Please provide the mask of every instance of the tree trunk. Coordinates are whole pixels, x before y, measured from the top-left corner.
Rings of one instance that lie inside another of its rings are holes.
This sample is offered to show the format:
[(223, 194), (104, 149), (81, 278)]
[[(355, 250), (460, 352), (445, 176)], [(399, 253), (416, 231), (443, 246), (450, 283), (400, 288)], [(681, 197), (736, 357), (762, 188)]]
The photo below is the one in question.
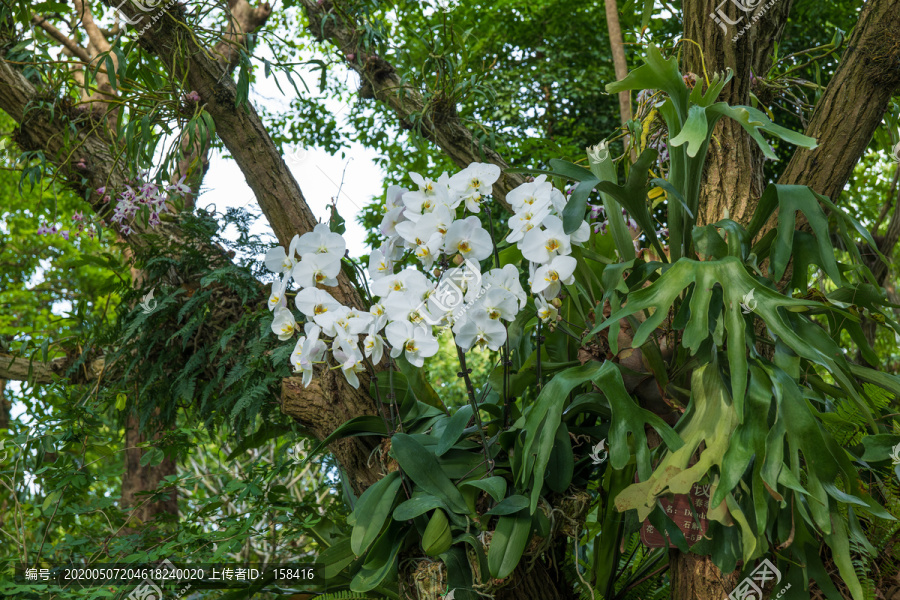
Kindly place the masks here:
[(174, 487), (169, 494), (161, 500), (154, 502), (149, 502), (147, 497), (139, 493), (155, 491), (165, 476), (176, 475), (176, 462), (168, 457), (156, 466), (146, 465), (142, 466), (139, 461), (146, 450), (134, 447), (151, 439), (157, 440), (162, 436), (158, 430), (151, 438), (141, 432), (139, 419), (132, 413), (127, 419), (125, 430), (125, 470), (122, 481), (120, 505), (124, 508), (134, 507), (122, 532), (130, 533), (140, 525), (168, 515), (177, 520), (178, 514), (177, 491)]
[(715, 567), (709, 557), (682, 553), (677, 550), (670, 550), (669, 559), (670, 594), (672, 599), (699, 600), (719, 600), (727, 597), (735, 588), (739, 582), (740, 570), (728, 575), (723, 575), (719, 569)]

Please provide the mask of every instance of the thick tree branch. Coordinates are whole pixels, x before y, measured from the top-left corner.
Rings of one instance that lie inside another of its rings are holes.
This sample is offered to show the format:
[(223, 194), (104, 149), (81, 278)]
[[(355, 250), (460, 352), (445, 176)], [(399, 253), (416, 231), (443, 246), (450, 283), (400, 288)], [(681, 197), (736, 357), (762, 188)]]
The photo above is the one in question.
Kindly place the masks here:
[(813, 150), (797, 149), (782, 175), (778, 183), (807, 185), (817, 192), (836, 200), (852, 174), (854, 167), (864, 152), (887, 109), (890, 98), (900, 89), (900, 30), (895, 25), (900, 22), (900, 3), (895, 0), (869, 0), (864, 6), (834, 76), (817, 104), (805, 134), (817, 139), (819, 145)]
[[(45, 384), (57, 381), (64, 377), (74, 363), (74, 357), (60, 357), (47, 362), (39, 362), (20, 357), (7, 354), (0, 354), (0, 379), (19, 381), (26, 381), (36, 384)], [(70, 382), (84, 382), (96, 379), (103, 370), (105, 364), (103, 359), (99, 358), (84, 366), (76, 377), (69, 379)]]
[(473, 162), (489, 162), (505, 170), (493, 187), (495, 198), (509, 210), (505, 197), (510, 190), (525, 182), (523, 175), (505, 172), (509, 165), (495, 150), (479, 143), (463, 123), (451, 102), (437, 98), (426, 101), (420, 92), (403, 81), (392, 64), (383, 58), (365, 51), (358, 32), (364, 30), (360, 24), (352, 21), (344, 7), (338, 2), (311, 0), (301, 0), (309, 19), (311, 33), (319, 40), (328, 39), (340, 50), (350, 68), (358, 73), (364, 83), (359, 95), (377, 98), (396, 113), (402, 126), (407, 129), (415, 128), (445, 152), (457, 166), (464, 167)]
[[(236, 107), (237, 90), (234, 82), (224, 74), (221, 66), (205, 48), (200, 47), (183, 19), (183, 8), (175, 4), (143, 33), (140, 41), (143, 46), (156, 54), (178, 79), (185, 82), (185, 92), (194, 90), (199, 93), (204, 106), (215, 122), (216, 132), (237, 163), (280, 243), (287, 248), (292, 236), (313, 230), (317, 222), (300, 189), (254, 107), (248, 101)], [(347, 305), (362, 306), (358, 294), (345, 275), (341, 273), (338, 286), (332, 295)], [(146, 15), (136, 7), (126, 3), (119, 7), (130, 19)]]

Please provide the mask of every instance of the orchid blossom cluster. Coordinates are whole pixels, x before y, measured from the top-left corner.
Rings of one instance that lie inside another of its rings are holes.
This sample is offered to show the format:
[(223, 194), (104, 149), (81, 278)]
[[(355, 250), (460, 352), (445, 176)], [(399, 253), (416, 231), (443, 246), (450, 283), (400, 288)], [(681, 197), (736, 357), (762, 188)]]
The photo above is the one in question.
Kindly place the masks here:
[[(313, 231), (293, 237), (287, 250), (276, 246), (265, 255), (265, 267), (280, 276), (273, 284), (268, 306), (274, 313), (272, 331), (284, 342), (299, 334), (290, 360), (295, 372), (302, 374), (304, 386), (310, 384), (316, 364), (331, 364), (340, 369), (351, 386), (359, 387), (359, 373), (366, 369), (366, 363), (379, 364), (387, 351), (393, 359), (402, 356), (412, 365), (422, 367), (425, 359), (438, 353), (438, 335), (449, 328), (459, 349), (486, 348), (497, 352), (507, 341), (507, 326), (527, 307), (529, 296), (521, 282), (519, 268), (511, 264), (482, 271), (482, 263), (492, 258), (496, 266), (499, 262), (495, 241), (477, 215), (501, 172), (496, 165), (474, 163), (454, 175), (441, 174), (436, 180), (409, 173), (418, 189), (410, 190), (392, 185), (387, 192), (386, 213), (379, 228), (387, 240), (371, 253), (368, 268), (372, 303), (368, 311), (342, 305), (323, 287), (336, 286), (346, 246), (342, 236), (320, 223)], [(528, 265), (527, 289), (533, 294), (535, 315), (544, 323), (555, 325), (558, 319), (559, 296), (563, 285), (573, 284), (577, 260), (571, 255), (573, 246), (587, 242), (592, 232), (586, 220), (575, 232), (566, 234), (561, 217), (566, 201), (566, 196), (541, 176), (510, 191), (506, 197), (513, 211), (505, 241), (516, 245)], [(292, 281), (299, 287), (294, 304), (304, 318), (302, 328), (285, 300)], [(412, 256), (422, 267), (398, 270), (394, 267), (406, 256)]]
[(81, 211), (77, 211), (71, 216), (72, 224), (69, 229), (62, 229), (54, 225), (40, 225), (36, 231), (37, 235), (54, 235), (58, 233), (65, 241), (70, 241), (70, 236), (77, 236), (81, 234), (87, 234), (92, 240), (96, 232), (94, 228), (90, 223), (86, 223), (86, 219)]
[[(184, 175), (178, 182), (162, 187), (147, 180), (134, 188), (126, 185), (125, 190), (120, 193), (110, 221), (119, 224), (121, 233), (126, 236), (133, 232), (131, 225), (138, 212), (145, 207), (149, 209), (148, 226), (153, 227), (160, 225), (160, 214), (167, 211), (167, 202), (171, 195), (185, 195), (191, 193), (191, 188), (184, 184)], [(105, 187), (101, 187), (96, 191), (101, 195), (104, 202), (109, 202), (111, 199)], [(143, 173), (141, 179), (145, 179), (149, 173)]]

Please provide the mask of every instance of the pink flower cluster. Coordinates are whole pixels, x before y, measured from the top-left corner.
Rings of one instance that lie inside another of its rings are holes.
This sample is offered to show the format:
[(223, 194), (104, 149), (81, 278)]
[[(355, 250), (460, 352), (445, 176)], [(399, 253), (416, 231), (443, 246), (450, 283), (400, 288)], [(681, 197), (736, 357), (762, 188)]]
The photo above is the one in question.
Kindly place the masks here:
[[(149, 209), (148, 226), (153, 227), (160, 225), (160, 214), (167, 211), (166, 202), (169, 194), (187, 194), (191, 192), (191, 188), (184, 184), (185, 177), (182, 177), (178, 182), (162, 188), (153, 182), (145, 182), (134, 188), (127, 185), (125, 191), (121, 192), (110, 222), (119, 224), (121, 233), (126, 236), (133, 232), (131, 225), (138, 212), (145, 207)], [(105, 188), (101, 188), (96, 191), (104, 196), (104, 201), (108, 201)], [(144, 173), (141, 177), (146, 177), (148, 173)]]
[[(96, 232), (92, 223), (86, 222), (82, 211), (76, 211), (71, 218), (73, 225), (68, 229), (60, 229), (55, 225), (41, 225), (37, 230), (37, 235), (55, 235), (57, 233), (67, 241), (69, 241), (71, 236), (77, 236), (81, 234), (87, 234), (92, 240)], [(99, 224), (103, 224), (102, 219)]]
[[(191, 193), (191, 188), (184, 184), (185, 176), (178, 181), (163, 188), (153, 182), (144, 182), (134, 187), (126, 185), (124, 191), (119, 194), (110, 222), (118, 224), (120, 232), (125, 236), (134, 232), (132, 225), (136, 216), (141, 209), (146, 207), (149, 211), (148, 225), (153, 228), (161, 223), (160, 214), (168, 210), (166, 202), (170, 195), (183, 195)], [(71, 218), (73, 224), (70, 229), (61, 230), (55, 225), (41, 225), (37, 231), (37, 235), (54, 235), (58, 233), (68, 242), (70, 236), (85, 233), (92, 238), (95, 234), (94, 224), (88, 223), (82, 212), (78, 210)], [(96, 190), (101, 196), (104, 203), (110, 202), (111, 198), (104, 186)], [(94, 223), (102, 227), (108, 224), (101, 218)], [(148, 173), (142, 173), (140, 179), (146, 178)]]

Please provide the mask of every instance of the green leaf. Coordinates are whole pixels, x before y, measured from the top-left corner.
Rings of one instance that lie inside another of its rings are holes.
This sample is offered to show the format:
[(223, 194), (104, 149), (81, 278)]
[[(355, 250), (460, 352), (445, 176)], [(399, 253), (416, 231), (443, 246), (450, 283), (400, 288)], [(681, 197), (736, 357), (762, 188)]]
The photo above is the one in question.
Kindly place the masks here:
[(319, 553), (316, 557), (316, 562), (318, 571), (318, 575), (327, 580), (336, 577), (341, 571), (355, 560), (356, 556), (352, 550), (350, 539), (345, 538), (338, 541), (330, 547)]
[(527, 511), (523, 509), (519, 513), (500, 517), (497, 527), (492, 536), (487, 558), (489, 570), (492, 577), (502, 579), (511, 574), (515, 569), (521, 558), (528, 541), (532, 520)]
[(587, 200), (595, 185), (599, 182), (596, 177), (588, 180), (582, 181), (576, 185), (563, 211), (563, 225), (565, 234), (570, 234), (576, 231), (585, 221), (585, 217), (587, 206)]
[(46, 514), (50, 511), (51, 507), (55, 506), (62, 496), (62, 490), (57, 490), (47, 495), (47, 496), (42, 504), (42, 512)]
[(497, 505), (485, 513), (489, 515), (508, 515), (516, 513), (530, 505), (529, 499), (521, 495), (512, 495), (498, 503)]
[(802, 212), (807, 219), (817, 242), (823, 269), (839, 287), (842, 283), (841, 275), (834, 257), (835, 251), (830, 241), (830, 231), (827, 218), (815, 194), (807, 186), (770, 184), (763, 193), (747, 232), (751, 237), (755, 237), (777, 205), (778, 209), (777, 235), (771, 252), (772, 278), (777, 281), (782, 277), (792, 256), (792, 247), (797, 210)]
[(411, 520), (436, 508), (445, 508), (445, 503), (430, 493), (419, 492), (414, 492), (412, 497), (398, 505), (393, 512), (393, 519), (397, 521), (404, 521)]
[(574, 472), (574, 458), (568, 430), (565, 423), (560, 423), (557, 429), (553, 446), (548, 463), (548, 468), (546, 479), (548, 487), (555, 492), (562, 493), (567, 489), (572, 480)]
[(870, 435), (863, 438), (862, 443), (864, 450), (861, 460), (872, 462), (877, 462), (891, 458), (894, 447), (900, 445), (900, 435), (888, 434), (879, 434), (877, 435)]
[(669, 142), (670, 146), (676, 147), (686, 143), (688, 156), (695, 157), (707, 140), (708, 126), (708, 122), (705, 108), (697, 105), (692, 105), (689, 109), (688, 118), (678, 135), (672, 138)]
[(649, 189), (648, 176), (650, 165), (656, 160), (658, 153), (653, 149), (646, 149), (632, 166), (625, 186), (619, 186), (612, 182), (603, 182), (596, 184), (596, 188), (601, 192), (608, 194), (621, 203), (638, 224), (644, 234), (654, 247), (659, 256), (665, 259), (666, 255), (657, 237), (653, 219), (650, 214), (647, 203)]
[(363, 415), (349, 420), (336, 429), (318, 444), (310, 453), (305, 460), (304, 464), (313, 457), (317, 455), (322, 449), (335, 440), (351, 436), (369, 435), (384, 436), (388, 434), (383, 418), (371, 415)]
[(444, 511), (436, 508), (422, 536), (422, 547), (426, 555), (431, 556), (437, 556), (447, 551), (452, 544), (452, 536), (448, 519)]
[[(684, 442), (678, 449), (667, 453), (648, 479), (628, 487), (615, 498), (616, 508), (621, 512), (631, 509), (637, 509), (638, 520), (644, 520), (655, 508), (658, 496), (667, 491), (678, 494), (688, 494), (695, 483), (701, 480), (714, 465), (720, 468), (726, 450), (729, 446), (733, 430), (739, 421), (734, 407), (728, 400), (727, 390), (715, 366), (708, 363), (694, 370), (691, 380), (691, 403), (692, 413), (686, 424), (681, 427), (679, 438)], [(689, 464), (702, 443), (705, 447), (695, 464)], [(610, 441), (611, 462), (617, 443), (613, 439), (611, 430)]]
[(391, 448), (390, 453), (398, 462), (400, 466), (415, 484), (443, 501), (452, 510), (460, 514), (464, 514), (468, 512), (464, 499), (459, 491), (443, 471), (434, 454), (409, 435), (405, 434), (395, 434), (391, 439)]
[(393, 471), (367, 489), (360, 497), (353, 512), (353, 529), (351, 535), (351, 548), (357, 556), (361, 555), (377, 537), (390, 513), (402, 480), (398, 471)]
[(397, 523), (392, 523), (378, 539), (367, 556), (368, 560), (363, 565), (361, 569), (354, 577), (350, 584), (350, 589), (355, 592), (367, 592), (378, 586), (388, 575), (397, 568), (397, 558), (408, 530)]
[[(631, 233), (628, 227), (624, 216), (621, 212), (622, 208), (621, 204), (608, 194), (601, 191), (600, 195), (615, 247), (619, 254), (620, 260), (626, 262), (634, 259), (636, 255)], [(608, 151), (600, 162), (589, 159), (591, 170), (599, 181), (617, 183), (616, 167), (611, 155)]]
[(629, 90), (660, 89), (666, 92), (673, 101), (681, 119), (686, 118), (687, 104), (689, 93), (681, 74), (676, 57), (665, 59), (656, 46), (651, 44), (647, 50), (647, 56), (643, 59), (645, 64), (631, 71), (624, 79), (607, 85), (605, 90), (611, 94)]
[(507, 488), (507, 481), (503, 477), (497, 476), (494, 476), (483, 479), (473, 480), (460, 483), (460, 486), (468, 486), (480, 489), (486, 492), (496, 501), (501, 501), (505, 496)]
[(446, 426), (442, 433), (435, 452), (438, 457), (445, 453), (455, 444), (473, 416), (473, 408), (468, 404), (461, 407), (450, 417)]
[(526, 437), (523, 446), (523, 468), (518, 474), (518, 480), (525, 486), (533, 473), (534, 479), (534, 486), (532, 490), (531, 511), (536, 510), (547, 466), (561, 419), (562, 412), (568, 395), (575, 387), (592, 379), (600, 370), (602, 365), (598, 362), (590, 362), (585, 365), (571, 368), (561, 372), (555, 376), (544, 386), (536, 400), (526, 413), (524, 428)]
[(636, 456), (639, 476), (643, 479), (650, 477), (651, 467), (650, 455), (645, 432), (645, 424), (649, 423), (660, 435), (670, 450), (675, 450), (681, 447), (683, 443), (680, 437), (658, 416), (638, 406), (626, 391), (620, 370), (612, 362), (604, 362), (599, 372), (594, 376), (593, 381), (606, 397), (609, 402), (612, 415), (610, 419), (609, 439), (610, 465), (617, 470), (624, 469), (630, 461), (631, 453), (629, 449), (628, 436), (629, 432), (634, 439), (633, 446)]
[(417, 400), (440, 410), (446, 414), (450, 413), (427, 379), (425, 370), (414, 366), (409, 363), (405, 356), (401, 355), (394, 360), (407, 380), (411, 389)]

